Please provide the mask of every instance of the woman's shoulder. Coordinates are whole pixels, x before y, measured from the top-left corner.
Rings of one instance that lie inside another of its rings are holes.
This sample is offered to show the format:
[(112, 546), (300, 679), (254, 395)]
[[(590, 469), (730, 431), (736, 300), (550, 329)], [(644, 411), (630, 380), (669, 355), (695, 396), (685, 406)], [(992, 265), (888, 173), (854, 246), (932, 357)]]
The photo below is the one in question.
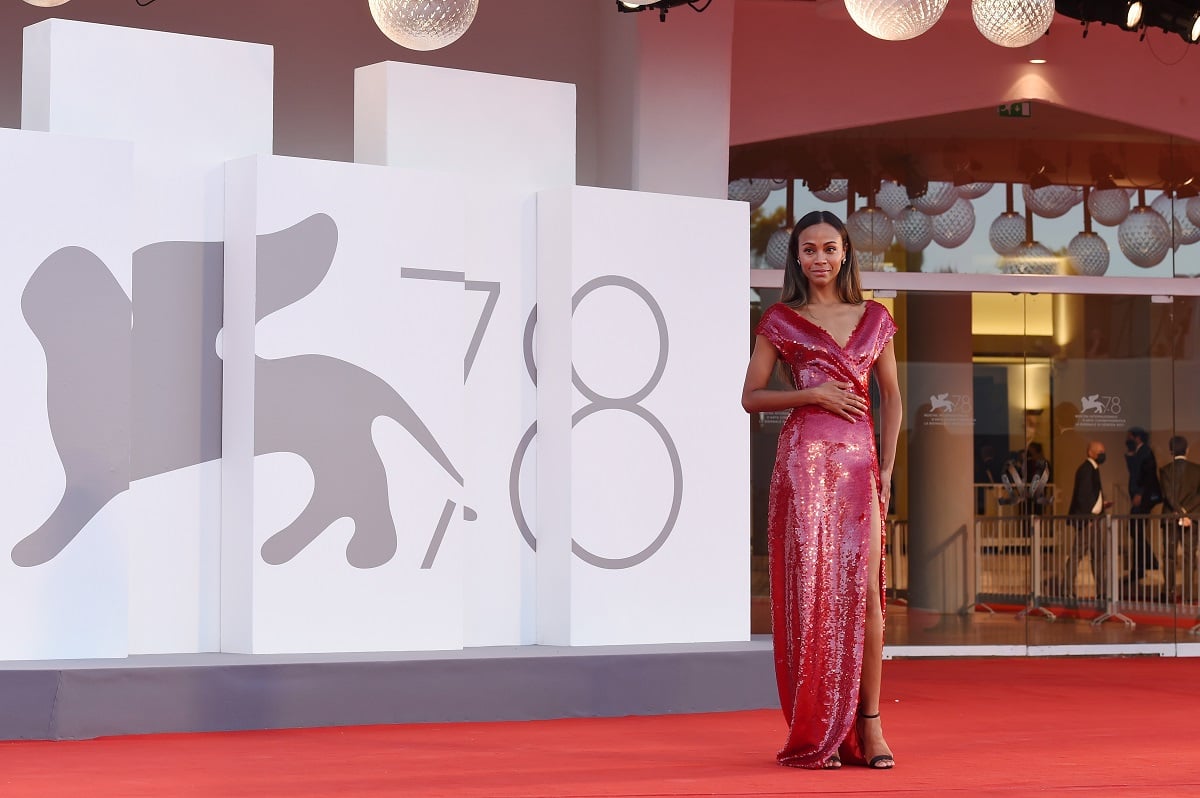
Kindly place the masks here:
[[(865, 306), (863, 324), (875, 327), (884, 342), (890, 339), (897, 331), (897, 326), (890, 312), (886, 306), (872, 299), (868, 299), (864, 301)], [(868, 321), (867, 316), (871, 317)]]
[(766, 336), (777, 348), (784, 341), (794, 337), (793, 333), (798, 316), (797, 312), (783, 302), (777, 302), (768, 307), (762, 314), (758, 323), (755, 328), (756, 334)]
[(771, 305), (763, 311), (761, 318), (760, 324), (769, 320), (776, 323), (787, 320), (796, 314), (796, 311), (781, 301)]
[(873, 299), (865, 299), (863, 303), (865, 306), (864, 314), (874, 314), (881, 318), (892, 319), (891, 314), (887, 307), (881, 303)]

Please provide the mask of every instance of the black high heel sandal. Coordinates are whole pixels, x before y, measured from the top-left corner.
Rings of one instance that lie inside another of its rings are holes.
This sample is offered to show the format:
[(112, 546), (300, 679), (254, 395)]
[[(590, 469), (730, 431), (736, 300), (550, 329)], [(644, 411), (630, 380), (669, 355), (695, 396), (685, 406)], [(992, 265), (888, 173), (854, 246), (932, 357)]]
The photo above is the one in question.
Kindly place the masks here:
[(839, 755), (835, 753), (826, 760), (822, 766), (822, 769), (840, 769), (842, 766), (842, 762)]
[[(889, 753), (876, 756), (867, 761), (867, 767), (874, 769), (890, 769), (895, 767), (895, 761), (893, 755)], [(860, 719), (868, 720), (880, 718), (880, 713), (868, 714), (860, 712), (859, 715)], [(860, 730), (860, 742), (863, 736)], [(864, 746), (864, 756), (865, 754), (865, 744)]]

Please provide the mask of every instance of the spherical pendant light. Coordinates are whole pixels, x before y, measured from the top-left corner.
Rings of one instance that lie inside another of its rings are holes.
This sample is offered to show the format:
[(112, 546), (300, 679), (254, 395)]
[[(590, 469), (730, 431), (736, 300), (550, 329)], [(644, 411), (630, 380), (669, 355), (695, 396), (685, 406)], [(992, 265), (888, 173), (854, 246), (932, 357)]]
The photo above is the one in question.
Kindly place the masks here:
[(1130, 193), (1125, 189), (1119, 188), (1099, 189), (1091, 191), (1088, 196), (1088, 209), (1094, 221), (1098, 222), (1107, 226), (1114, 226), (1120, 224), (1128, 215), (1130, 207)]
[(762, 179), (744, 178), (733, 181), (729, 184), (727, 196), (729, 200), (748, 202), (752, 211), (763, 205), (771, 192), (771, 181)]
[(893, 223), (886, 214), (878, 208), (866, 207), (853, 212), (845, 222), (851, 242), (857, 250), (871, 252), (883, 252), (890, 246), (894, 235)]
[(1024, 242), (1017, 247), (1013, 254), (1005, 257), (1000, 267), (1002, 272), (1012, 274), (1042, 274), (1047, 275), (1056, 273), (1057, 259), (1053, 252), (1039, 242)]
[(780, 269), (785, 268), (787, 256), (787, 248), (792, 231), (791, 227), (784, 227), (772, 233), (768, 241), (765, 251), (765, 260), (772, 269)]
[(1164, 218), (1148, 206), (1139, 205), (1132, 209), (1118, 229), (1118, 241), (1120, 248), (1127, 259), (1135, 265), (1144, 268), (1150, 268), (1160, 264), (1169, 251), (1171, 244), (1171, 228)]
[(910, 205), (900, 213), (894, 223), (894, 232), (896, 240), (907, 252), (914, 253), (924, 250), (933, 240), (933, 220)]
[(883, 180), (875, 198), (876, 206), (894, 220), (898, 219), (900, 215), (911, 203), (907, 195), (907, 190), (901, 185), (890, 180)]
[(1032, 188), (1028, 185), (1022, 185), (1022, 193), (1026, 206), (1039, 216), (1046, 218), (1056, 218), (1062, 216), (1077, 203), (1081, 195), (1081, 189), (1076, 187), (1061, 185), (1050, 185), (1038, 188)]
[(1045, 34), (1051, 23), (1055, 10), (1055, 0), (972, 0), (972, 14), (977, 28), (989, 41), (1002, 46), (1015, 48), (1028, 46)]
[(1170, 194), (1164, 193), (1151, 203), (1151, 207), (1168, 221), (1173, 222), (1172, 229), (1174, 243), (1176, 249), (1181, 245), (1193, 244), (1200, 241), (1200, 228), (1190, 221), (1186, 212), (1186, 203), (1183, 199), (1172, 202)]
[(958, 193), (953, 184), (949, 182), (941, 182), (935, 181), (929, 183), (925, 194), (918, 198), (912, 199), (911, 204), (920, 211), (930, 216), (934, 216), (948, 211), (959, 197)]
[(1002, 213), (993, 222), (989, 230), (989, 242), (995, 252), (1003, 256), (1012, 255), (1024, 241), (1026, 225), (1024, 215), (1014, 212), (1008, 211)]
[(1107, 243), (1097, 234), (1093, 232), (1079, 232), (1068, 245), (1068, 255), (1077, 273), (1090, 276), (1100, 276), (1106, 273), (1110, 260), (1110, 255)]
[(977, 199), (982, 197), (988, 193), (994, 185), (990, 182), (976, 182), (957, 186), (957, 191), (959, 196), (965, 199)]
[(884, 271), (885, 257), (885, 252), (870, 252), (863, 250), (858, 250), (856, 253), (856, 261), (860, 271)]
[(1192, 197), (1187, 200), (1186, 205), (1186, 215), (1188, 219), (1193, 225), (1200, 226), (1200, 197)]
[(387, 37), (398, 44), (411, 50), (428, 51), (447, 46), (462, 36), (474, 20), (478, 7), (478, 0), (369, 0), (369, 8), (376, 24)]
[(949, 210), (933, 218), (932, 222), (933, 232), (933, 239), (936, 243), (945, 248), (955, 248), (963, 244), (967, 241), (974, 230), (975, 224), (975, 215), (971, 201), (960, 197)]
[(867, 33), (877, 38), (892, 41), (908, 40), (925, 33), (937, 22), (948, 4), (948, 0), (845, 0), (845, 6), (854, 22)]
[(813, 191), (812, 194), (819, 199), (826, 202), (838, 202), (845, 201), (848, 196), (849, 180), (842, 178), (836, 178), (831, 180), (826, 188)]

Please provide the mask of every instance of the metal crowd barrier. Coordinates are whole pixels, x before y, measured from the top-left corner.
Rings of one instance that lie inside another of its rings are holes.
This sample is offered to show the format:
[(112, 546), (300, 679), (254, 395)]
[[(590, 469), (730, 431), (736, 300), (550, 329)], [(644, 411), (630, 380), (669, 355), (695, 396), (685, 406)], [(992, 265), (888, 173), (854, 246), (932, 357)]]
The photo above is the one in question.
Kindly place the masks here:
[[(1107, 515), (1088, 517), (1045, 515), (1017, 517), (977, 517), (975, 521), (975, 606), (992, 610), (991, 604), (1024, 604), (1017, 617), (1035, 613), (1051, 619), (1056, 617), (1051, 607), (1093, 607), (1101, 611), (1093, 625), (1116, 619), (1133, 628), (1134, 623), (1124, 612), (1200, 615), (1200, 587), (1197, 583), (1200, 518), (1169, 515)], [(1200, 622), (1188, 631), (1200, 635)]]

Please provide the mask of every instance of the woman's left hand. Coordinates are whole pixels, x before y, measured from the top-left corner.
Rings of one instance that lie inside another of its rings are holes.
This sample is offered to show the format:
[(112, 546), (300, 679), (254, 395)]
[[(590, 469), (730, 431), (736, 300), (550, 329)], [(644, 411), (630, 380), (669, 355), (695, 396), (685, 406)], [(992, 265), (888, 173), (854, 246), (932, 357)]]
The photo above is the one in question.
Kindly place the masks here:
[(885, 471), (881, 469), (880, 476), (881, 482), (880, 499), (882, 508), (882, 512), (885, 516), (890, 503), (892, 474), (890, 470)]

